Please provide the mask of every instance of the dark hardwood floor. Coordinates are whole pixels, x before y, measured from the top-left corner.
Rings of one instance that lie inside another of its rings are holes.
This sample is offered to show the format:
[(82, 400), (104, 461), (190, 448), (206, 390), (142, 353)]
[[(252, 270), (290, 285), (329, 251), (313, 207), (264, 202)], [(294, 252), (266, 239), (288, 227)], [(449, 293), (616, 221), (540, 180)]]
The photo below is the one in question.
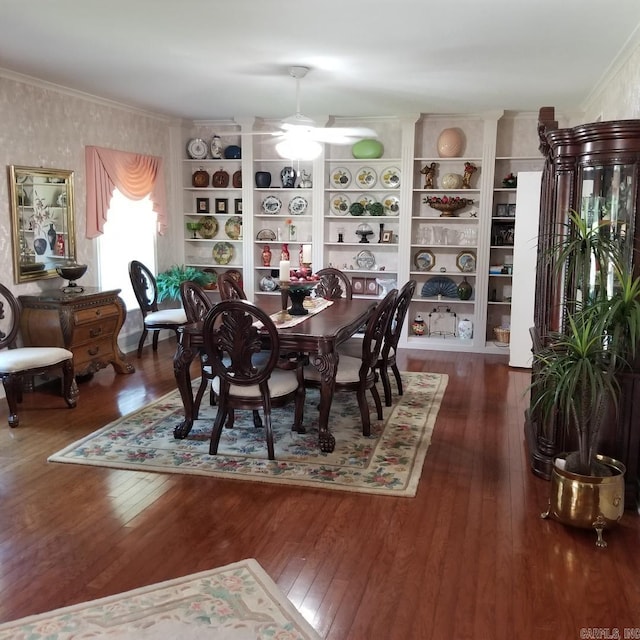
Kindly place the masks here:
[(197, 477), (123, 471), (46, 462), (47, 456), (123, 414), (135, 410), (174, 388), (172, 361), (175, 341), (167, 340), (156, 355), (147, 347), (141, 360), (131, 357), (138, 370), (127, 377), (104, 369), (80, 387), (79, 405), (73, 411), (47, 389), (25, 394), (20, 427), (11, 431), (6, 423), (6, 401), (0, 402), (0, 622), (254, 557), (322, 636), (334, 640), (579, 639), (587, 628), (640, 629), (640, 522), (636, 513), (628, 510), (617, 528), (605, 535), (610, 545), (605, 551), (595, 547), (595, 534), (538, 518), (547, 501), (548, 483), (529, 472), (522, 428), (529, 372), (508, 368), (504, 357), (434, 352), (399, 352), (401, 370), (444, 372), (450, 378), (415, 498), (397, 498)]

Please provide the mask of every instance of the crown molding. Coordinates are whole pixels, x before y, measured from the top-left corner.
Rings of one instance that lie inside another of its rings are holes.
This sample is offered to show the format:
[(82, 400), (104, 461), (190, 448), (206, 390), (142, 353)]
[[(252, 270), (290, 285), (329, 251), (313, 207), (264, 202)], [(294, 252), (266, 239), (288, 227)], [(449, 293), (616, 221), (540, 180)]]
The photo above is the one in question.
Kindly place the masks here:
[(113, 108), (150, 118), (166, 123), (179, 122), (178, 118), (169, 116), (105, 98), (70, 88), (37, 78), (16, 72), (0, 67), (0, 77), (46, 90), (53, 91), (59, 94), (88, 101), (103, 106)]

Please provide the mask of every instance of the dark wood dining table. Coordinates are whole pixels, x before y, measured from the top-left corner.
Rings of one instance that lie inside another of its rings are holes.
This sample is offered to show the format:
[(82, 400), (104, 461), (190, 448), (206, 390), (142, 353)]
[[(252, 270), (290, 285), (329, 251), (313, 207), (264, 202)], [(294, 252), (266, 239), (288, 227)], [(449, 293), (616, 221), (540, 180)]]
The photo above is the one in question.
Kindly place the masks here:
[[(329, 428), (329, 415), (335, 387), (335, 380), (339, 358), (338, 347), (356, 333), (359, 328), (366, 323), (376, 306), (376, 302), (371, 300), (342, 298), (333, 301), (332, 305), (317, 313), (306, 317), (304, 321), (292, 327), (278, 329), (280, 349), (283, 353), (299, 352), (307, 353), (311, 364), (317, 368), (321, 375), (320, 397), (318, 423), (319, 427), (319, 449), (323, 452), (332, 452), (335, 447), (335, 438)], [(194, 399), (190, 372), (191, 364), (198, 355), (203, 344), (202, 322), (182, 325), (178, 331), (178, 343), (174, 359), (174, 373), (184, 406), (185, 415), (183, 421), (174, 428), (174, 437), (181, 440), (187, 437), (197, 417), (194, 413)], [(262, 296), (256, 305), (271, 315), (281, 309), (280, 296)]]

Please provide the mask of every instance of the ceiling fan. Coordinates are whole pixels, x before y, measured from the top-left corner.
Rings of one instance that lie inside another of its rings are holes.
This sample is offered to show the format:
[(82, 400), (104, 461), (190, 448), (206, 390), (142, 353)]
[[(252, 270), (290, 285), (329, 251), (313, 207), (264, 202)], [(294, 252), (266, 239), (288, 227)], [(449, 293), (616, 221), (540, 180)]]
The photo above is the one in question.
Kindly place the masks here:
[(280, 123), (278, 131), (266, 132), (254, 132), (254, 135), (271, 135), (279, 139), (276, 148), (280, 156), (295, 159), (312, 159), (320, 154), (322, 150), (320, 143), (339, 144), (351, 144), (362, 138), (376, 138), (377, 134), (374, 130), (364, 127), (318, 127), (314, 121), (301, 113), (300, 104), (300, 81), (308, 74), (309, 68), (302, 66), (291, 66), (288, 73), (296, 80), (296, 111), (294, 115), (284, 118)]

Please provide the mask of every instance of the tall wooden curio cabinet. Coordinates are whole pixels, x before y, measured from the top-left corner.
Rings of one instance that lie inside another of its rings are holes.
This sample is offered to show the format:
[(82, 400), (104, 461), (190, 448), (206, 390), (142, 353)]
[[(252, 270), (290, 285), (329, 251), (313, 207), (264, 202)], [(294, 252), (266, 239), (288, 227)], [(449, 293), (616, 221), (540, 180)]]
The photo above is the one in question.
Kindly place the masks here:
[[(570, 211), (574, 211), (591, 224), (606, 220), (626, 246), (636, 275), (640, 275), (640, 120), (609, 121), (582, 125), (564, 129), (557, 128), (552, 108), (540, 109), (538, 128), (541, 152), (546, 157), (542, 180), (534, 318), (534, 351), (544, 345), (550, 332), (563, 329), (566, 302), (577, 299), (571, 282), (559, 275), (547, 258), (549, 247), (566, 228)], [(640, 437), (640, 362), (631, 371), (623, 376), (621, 399), (617, 417), (603, 435), (600, 452), (622, 461), (627, 467), (625, 500), (627, 507), (636, 506), (640, 493), (639, 479)], [(561, 452), (575, 448), (561, 423), (541, 420), (532, 409), (526, 415), (525, 432), (533, 472), (543, 477), (550, 477), (554, 457)], [(535, 378), (535, 365), (531, 375)]]

